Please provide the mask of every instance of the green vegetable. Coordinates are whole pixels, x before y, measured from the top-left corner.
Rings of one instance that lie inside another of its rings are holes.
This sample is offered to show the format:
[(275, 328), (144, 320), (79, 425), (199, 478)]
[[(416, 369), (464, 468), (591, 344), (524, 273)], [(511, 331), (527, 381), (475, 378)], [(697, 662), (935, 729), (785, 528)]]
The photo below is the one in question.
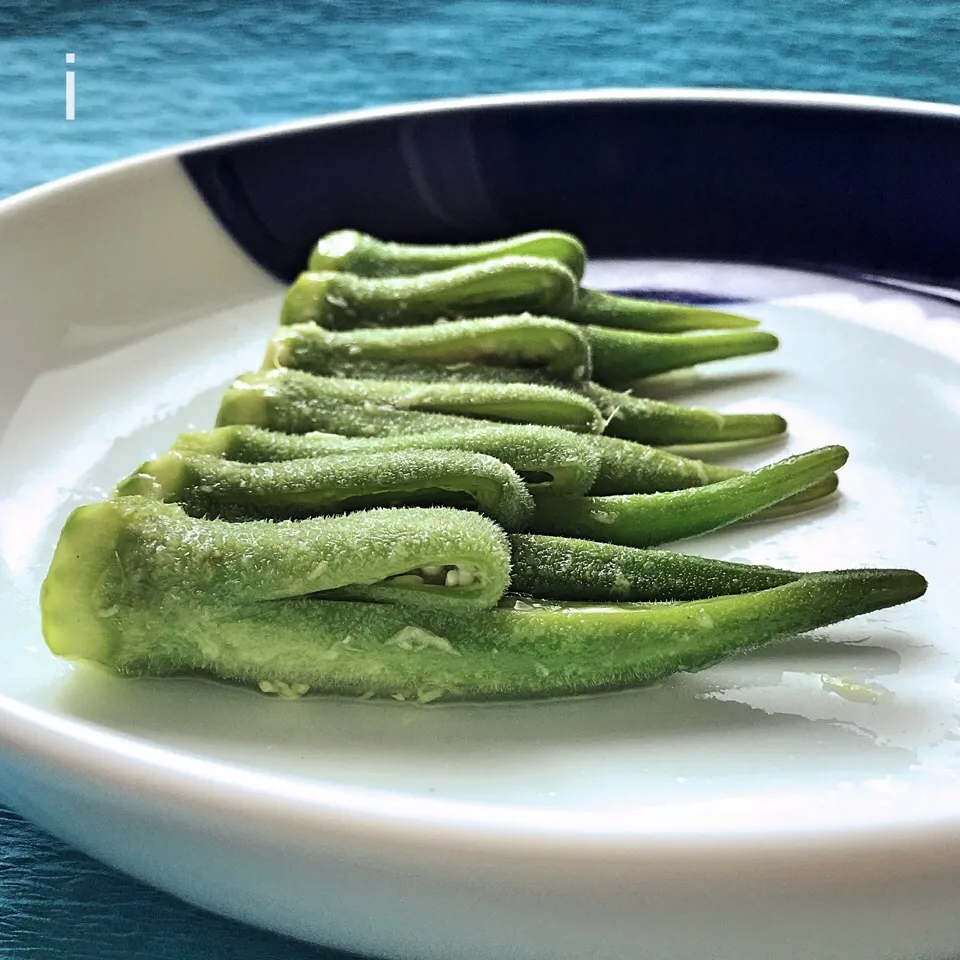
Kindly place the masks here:
[(694, 600), (759, 591), (793, 582), (804, 575), (769, 567), (719, 561), (660, 550), (643, 549), (576, 539), (528, 534), (515, 534), (510, 537), (512, 555), (511, 592), (534, 597), (570, 601), (609, 602), (613, 601), (642, 602)]
[[(77, 508), (66, 523), (40, 597), (44, 635), (52, 651), (67, 658), (93, 660), (122, 673), (160, 676), (201, 672), (293, 696), (312, 691), (430, 700), (548, 696), (617, 688), (656, 680), (677, 671), (703, 668), (735, 652), (919, 597), (926, 581), (912, 570), (872, 570), (811, 574), (768, 590), (681, 603), (559, 605), (518, 600), (485, 610), (506, 582), (508, 558), (503, 536), (491, 522), (478, 515), (441, 509), (379, 511), (306, 521), (230, 523), (188, 518), (177, 506), (129, 497)], [(355, 587), (361, 595), (403, 599), (400, 603), (324, 599), (324, 591), (353, 590), (358, 577), (374, 583)], [(433, 585), (447, 566), (454, 572), (449, 586)]]
[(242, 423), (300, 433), (324, 428), (324, 414), (331, 400), (338, 400), (371, 409), (431, 412), (469, 417), (559, 426), (576, 431), (600, 432), (603, 424), (600, 413), (590, 401), (580, 395), (553, 387), (518, 383), (479, 383), (392, 381), (370, 381), (320, 377), (300, 371), (281, 369), (267, 372), (240, 376), (227, 391), (222, 401), (217, 421), (218, 426)]
[(393, 365), (408, 363), (420, 365), (437, 377), (436, 365), (467, 364), (513, 367), (535, 367), (558, 379), (581, 377), (589, 372), (590, 350), (583, 332), (565, 321), (523, 315), (456, 321), (428, 326), (365, 329), (345, 332), (332, 332), (313, 324), (300, 324), (281, 328), (269, 341), (263, 369), (267, 370), (283, 367), (298, 369), (321, 375), (352, 375), (360, 364), (379, 361), (386, 370)]
[(637, 547), (652, 546), (702, 534), (753, 515), (821, 482), (846, 462), (848, 454), (843, 447), (831, 446), (788, 458), (755, 471), (700, 487), (650, 494), (574, 498), (552, 497), (538, 501), (532, 528), (534, 532), (603, 541)]
[(538, 231), (491, 242), (459, 245), (427, 245), (386, 242), (354, 230), (339, 230), (323, 236), (314, 247), (309, 262), (309, 271), (339, 271), (369, 277), (416, 275), (509, 256), (535, 257), (556, 261), (566, 267), (579, 280), (583, 275), (585, 264), (585, 251), (579, 240), (570, 234), (554, 231)]
[(386, 437), (346, 437), (329, 434), (307, 435), (286, 434), (248, 426), (221, 427), (213, 430), (181, 435), (174, 444), (174, 450), (187, 455), (205, 454), (254, 463), (341, 455), (382, 454), (405, 454), (415, 450), (460, 450), (489, 456), (510, 465), (533, 491), (579, 495), (589, 491), (597, 475), (600, 456), (580, 435), (556, 428), (508, 424), (491, 424), (466, 421), (463, 430), (441, 430), (412, 436)]
[(660, 334), (608, 329), (597, 326), (586, 326), (585, 331), (591, 350), (593, 379), (600, 384), (611, 387), (627, 385), (645, 377), (706, 362), (772, 351), (776, 349), (779, 342), (775, 335), (762, 331), (718, 331), (703, 333)]
[(345, 273), (302, 273), (288, 291), (281, 314), (280, 324), (316, 323), (327, 328), (343, 330), (370, 326), (399, 325), (455, 318), (529, 312), (552, 316), (567, 312), (576, 296), (578, 282), (568, 269), (555, 261), (529, 257), (509, 257), (408, 277), (367, 278)]
[(661, 445), (728, 442), (777, 436), (786, 432), (787, 422), (778, 414), (725, 414), (704, 408), (686, 407), (615, 391), (592, 384), (582, 384), (581, 390), (600, 410), (606, 421), (605, 434), (646, 444)]
[(183, 505), (190, 515), (228, 519), (291, 519), (360, 510), (378, 506), (453, 506), (478, 510), (509, 530), (523, 530), (533, 513), (533, 501), (518, 475), (506, 464), (483, 454), (449, 450), (409, 450), (389, 453), (346, 454), (273, 463), (245, 464), (202, 455), (187, 456), (173, 451), (143, 465), (116, 489), (119, 496), (138, 495)]
[(581, 288), (574, 306), (564, 317), (578, 323), (605, 327), (661, 333), (675, 333), (691, 330), (753, 327), (759, 324), (756, 320), (710, 308), (645, 300), (593, 290)]

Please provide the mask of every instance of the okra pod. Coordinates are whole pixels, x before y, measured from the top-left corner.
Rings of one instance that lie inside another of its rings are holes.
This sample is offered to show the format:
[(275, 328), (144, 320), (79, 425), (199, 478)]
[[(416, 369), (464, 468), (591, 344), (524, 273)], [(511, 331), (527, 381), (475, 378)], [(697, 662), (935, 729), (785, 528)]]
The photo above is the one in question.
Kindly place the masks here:
[(327, 434), (288, 434), (247, 426), (224, 427), (180, 436), (172, 449), (187, 456), (208, 455), (253, 463), (344, 455), (405, 455), (411, 451), (450, 450), (484, 454), (509, 465), (532, 491), (579, 495), (587, 493), (596, 479), (600, 456), (581, 436), (558, 428), (505, 424), (487, 424), (468, 421), (464, 430), (441, 430), (412, 436), (390, 437), (346, 437)]
[(345, 454), (272, 463), (244, 464), (209, 456), (170, 452), (144, 464), (117, 487), (116, 496), (136, 495), (181, 504), (189, 515), (230, 520), (259, 519), (294, 519), (380, 507), (419, 506), (449, 506), (476, 510), (498, 522), (507, 531), (525, 530), (534, 509), (531, 495), (511, 467), (487, 455), (456, 450), (409, 450), (389, 453)]
[(337, 330), (376, 326), (402, 325), (448, 319), (529, 312), (549, 316), (562, 316), (571, 306), (577, 294), (577, 281), (567, 268), (552, 260), (512, 256), (451, 269), (405, 277), (368, 278), (346, 273), (302, 273), (287, 292), (279, 320), (282, 325), (310, 323)]
[(565, 318), (578, 323), (612, 328), (659, 333), (675, 333), (693, 330), (742, 328), (758, 326), (757, 320), (712, 308), (647, 300), (588, 289), (580, 288), (575, 304)]
[[(77, 508), (64, 526), (41, 596), (42, 628), (50, 649), (61, 657), (96, 661), (122, 674), (163, 676), (199, 672), (294, 697), (312, 691), (421, 700), (555, 696), (633, 686), (713, 664), (731, 654), (921, 596), (927, 583), (913, 570), (869, 570), (814, 574), (762, 591), (675, 603), (564, 604), (512, 599), (484, 609), (507, 578), (507, 548), (497, 527), (479, 515), (441, 509), (379, 511), (308, 521), (230, 523), (189, 518), (177, 506), (129, 497)], [(403, 603), (324, 599), (324, 590), (350, 589), (358, 576), (375, 583), (358, 588), (382, 599), (403, 597)], [(448, 587), (433, 583), (445, 566), (456, 572)]]
[(798, 580), (802, 574), (765, 566), (720, 561), (661, 550), (645, 549), (577, 539), (520, 533), (510, 536), (512, 559), (510, 592), (538, 598), (588, 602), (656, 602), (693, 600), (765, 590)]
[(352, 380), (320, 377), (301, 371), (282, 369), (240, 376), (227, 391), (220, 406), (217, 426), (244, 423), (291, 432), (307, 432), (322, 428), (322, 410), (332, 399), (369, 407), (446, 414), (475, 418), (559, 426), (575, 431), (600, 432), (604, 423), (599, 411), (588, 399), (572, 392), (553, 387), (518, 383), (478, 383)]
[(605, 433), (610, 436), (651, 445), (673, 445), (703, 443), (731, 442), (777, 436), (786, 432), (787, 422), (782, 416), (770, 413), (740, 413), (726, 414), (705, 408), (687, 407), (616, 391), (590, 383), (581, 385), (581, 392), (597, 405), (606, 420)]
[(609, 329), (597, 326), (586, 326), (585, 331), (590, 347), (592, 362), (592, 377), (598, 383), (608, 387), (626, 386), (646, 377), (707, 362), (768, 352), (776, 349), (779, 343), (776, 335), (763, 331), (720, 331), (701, 333), (659, 334)]
[(585, 253), (582, 243), (575, 237), (567, 233), (543, 230), (489, 242), (457, 245), (430, 245), (387, 242), (354, 230), (339, 230), (322, 236), (311, 252), (308, 269), (315, 272), (328, 271), (345, 272), (367, 277), (382, 277), (416, 275), (511, 256), (535, 257), (555, 261), (563, 265), (579, 280), (584, 275)]
[(699, 487), (649, 494), (574, 498), (552, 497), (538, 501), (531, 530), (535, 532), (640, 547), (653, 546), (702, 534), (756, 514), (823, 481), (847, 461), (848, 452), (842, 447), (830, 446), (785, 459), (752, 472)]
[[(334, 333), (312, 323), (281, 327), (269, 342), (263, 368), (267, 370), (282, 367), (304, 370), (319, 375), (351, 375), (357, 364), (371, 361), (390, 365), (406, 363), (429, 365), (472, 364), (541, 369), (547, 374), (561, 380), (584, 376), (589, 372), (590, 350), (584, 332), (562, 320), (521, 315), (456, 321), (428, 326), (365, 329)], [(433, 367), (434, 379), (439, 372)]]

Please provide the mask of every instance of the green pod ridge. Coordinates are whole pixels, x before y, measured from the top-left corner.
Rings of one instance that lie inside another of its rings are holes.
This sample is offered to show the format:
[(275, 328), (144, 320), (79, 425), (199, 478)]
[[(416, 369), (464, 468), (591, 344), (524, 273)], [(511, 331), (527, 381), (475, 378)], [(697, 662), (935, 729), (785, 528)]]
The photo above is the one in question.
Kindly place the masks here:
[(174, 451), (189, 455), (201, 454), (254, 463), (353, 454), (402, 454), (415, 450), (460, 450), (493, 457), (512, 467), (532, 492), (580, 495), (589, 491), (597, 475), (599, 456), (583, 436), (556, 428), (469, 422), (463, 430), (442, 430), (411, 436), (389, 437), (345, 437), (328, 434), (287, 434), (246, 426), (225, 427), (179, 436), (173, 447)]
[(642, 494), (696, 487), (742, 475), (743, 471), (689, 458), (652, 446), (604, 435), (584, 435), (583, 439), (595, 452), (599, 459), (597, 475), (590, 495), (602, 497), (621, 494)]
[(777, 337), (769, 332), (752, 330), (697, 333), (659, 334), (612, 329), (596, 326), (588, 326), (584, 328), (591, 350), (593, 378), (597, 383), (609, 387), (625, 386), (645, 377), (708, 362), (769, 352), (776, 349), (779, 344)]
[[(242, 423), (300, 432), (330, 429), (323, 426), (322, 415), (316, 420), (311, 418), (312, 411), (320, 412), (330, 400), (338, 400), (371, 408), (434, 413), (474, 418), (557, 426), (576, 431), (599, 432), (603, 425), (601, 414), (590, 401), (576, 393), (553, 387), (520, 383), (481, 383), (351, 380), (343, 378), (323, 378), (301, 371), (282, 369), (241, 376), (226, 393), (220, 407), (217, 426)], [(288, 410), (277, 415), (285, 406)]]
[(310, 255), (309, 271), (335, 271), (351, 273), (367, 277), (403, 276), (437, 271), (508, 256), (534, 257), (555, 261), (563, 265), (579, 280), (584, 272), (586, 255), (582, 244), (575, 236), (559, 231), (540, 230), (489, 242), (454, 245), (434, 245), (388, 242), (355, 230), (337, 230), (320, 238)]
[(703, 534), (756, 514), (823, 480), (846, 462), (848, 453), (843, 447), (830, 446), (785, 459), (752, 472), (699, 487), (650, 494), (575, 498), (545, 498), (538, 502), (532, 526), (532, 532), (602, 541), (636, 547), (648, 547)]
[(578, 323), (614, 328), (659, 333), (678, 333), (692, 330), (748, 328), (758, 326), (758, 320), (711, 308), (647, 300), (581, 288), (574, 306), (565, 318)]
[[(41, 591), (43, 633), (51, 650), (60, 656), (93, 660), (120, 668), (129, 655), (160, 663), (169, 653), (148, 626), (163, 633), (162, 622), (182, 617), (181, 631), (194, 618), (193, 629), (181, 638), (183, 659), (189, 659), (188, 648), (217, 647), (220, 631), (238, 607), (269, 610), (288, 598), (358, 588), (372, 598), (416, 606), (423, 604), (475, 611), (495, 604), (509, 581), (509, 547), (502, 529), (480, 514), (442, 508), (383, 510), (297, 521), (233, 523), (189, 517), (179, 505), (130, 496), (77, 507), (66, 521)], [(458, 571), (450, 586), (423, 583), (423, 571)], [(134, 625), (141, 616), (146, 630), (139, 635)], [(283, 636), (271, 638), (282, 646)]]
[(802, 574), (765, 566), (720, 561), (660, 550), (641, 549), (621, 545), (560, 537), (515, 533), (510, 538), (512, 555), (511, 592), (539, 598), (587, 602), (656, 602), (693, 600), (765, 590), (798, 580)]
[[(41, 597), (44, 636), (52, 651), (66, 658), (92, 660), (125, 674), (163, 676), (200, 672), (292, 696), (315, 691), (421, 700), (557, 696), (618, 688), (656, 681), (678, 671), (701, 669), (734, 653), (922, 596), (927, 583), (912, 570), (866, 570), (804, 575), (793, 582), (758, 592), (677, 603), (557, 604), (512, 600), (491, 609), (476, 608), (468, 617), (454, 596), (476, 591), (476, 585), (419, 588), (430, 604), (369, 603), (327, 599), (308, 590), (314, 581), (335, 582), (338, 558), (323, 539), (304, 534), (305, 525), (350, 526), (371, 514), (284, 524), (230, 524), (190, 519), (171, 505), (129, 498), (77, 508), (65, 527)], [(376, 544), (367, 528), (362, 548), (378, 547), (375, 576), (391, 567), (383, 555), (391, 542), (380, 517)], [(422, 531), (414, 545), (401, 539), (401, 566), (432, 555)], [(439, 523), (489, 520), (456, 511), (435, 511), (459, 515)], [(493, 577), (493, 552), (485, 542), (479, 556)], [(372, 511), (402, 515), (431, 511)], [(478, 537), (497, 536), (493, 524)], [(467, 548), (456, 538), (456, 557)], [(352, 550), (356, 543), (343, 537), (343, 546)], [(293, 555), (282, 549), (293, 540)], [(260, 528), (270, 527), (268, 543)]]
[(143, 465), (117, 487), (117, 496), (137, 495), (180, 504), (192, 516), (231, 520), (262, 519), (294, 519), (383, 507), (416, 506), (444, 506), (474, 509), (498, 522), (506, 531), (524, 530), (533, 514), (533, 499), (514, 469), (490, 456), (457, 450), (407, 450), (388, 453), (338, 454), (324, 457), (255, 464), (245, 464), (202, 455), (186, 456), (173, 451)]
[(787, 421), (777, 414), (726, 414), (704, 408), (686, 407), (615, 391), (593, 384), (585, 384), (582, 389), (585, 395), (597, 405), (607, 422), (604, 432), (611, 436), (646, 444), (661, 445), (730, 442), (771, 437), (786, 433)]
[(521, 315), (455, 321), (427, 326), (364, 329), (344, 332), (332, 332), (313, 324), (299, 324), (281, 328), (269, 341), (263, 370), (287, 367), (322, 375), (350, 375), (363, 363), (432, 365), (434, 379), (440, 374), (435, 365), (472, 364), (500, 367), (536, 367), (559, 379), (582, 377), (589, 373), (590, 351), (583, 331), (565, 321)]
[(288, 291), (281, 312), (280, 325), (313, 323), (335, 330), (434, 322), (439, 319), (490, 316), (528, 312), (548, 316), (560, 316), (570, 308), (577, 294), (577, 280), (567, 268), (555, 261), (531, 257), (506, 256), (500, 258), (445, 270), (400, 277), (366, 278), (347, 273), (325, 272), (301, 274)]

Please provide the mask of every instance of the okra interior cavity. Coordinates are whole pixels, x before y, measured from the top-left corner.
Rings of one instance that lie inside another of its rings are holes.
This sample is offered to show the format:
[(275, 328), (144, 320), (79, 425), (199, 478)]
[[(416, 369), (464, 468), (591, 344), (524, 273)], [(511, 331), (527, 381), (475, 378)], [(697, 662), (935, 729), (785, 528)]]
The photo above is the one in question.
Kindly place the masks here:
[(437, 271), (508, 256), (534, 257), (555, 261), (563, 265), (579, 280), (584, 275), (585, 253), (582, 243), (575, 237), (565, 232), (542, 230), (488, 242), (453, 245), (432, 245), (383, 241), (365, 233), (347, 229), (331, 232), (320, 238), (310, 255), (309, 270), (314, 272), (331, 271), (345, 272), (367, 277), (405, 276)]
[(146, 463), (118, 486), (117, 495), (138, 495), (181, 504), (190, 515), (234, 520), (251, 519), (292, 519), (367, 509), (378, 506), (446, 506), (475, 509), (498, 522), (506, 530), (524, 530), (532, 514), (533, 500), (520, 478), (509, 466), (487, 455), (455, 450), (408, 450), (389, 453), (345, 454), (264, 464), (243, 464), (203, 455), (185, 456), (174, 451)]
[[(43, 631), (51, 650), (63, 657), (96, 661), (124, 674), (163, 676), (200, 672), (273, 691), (346, 693), (421, 700), (554, 696), (631, 686), (660, 679), (676, 671), (698, 669), (743, 650), (918, 597), (926, 590), (925, 580), (913, 571), (873, 570), (812, 574), (767, 590), (677, 603), (563, 604), (507, 598), (496, 608), (486, 605), (508, 572), (507, 546), (497, 528), (483, 517), (458, 511), (379, 511), (311, 521), (233, 524), (189, 518), (176, 506), (130, 497), (77, 508), (66, 523), (41, 595)], [(354, 578), (359, 568), (386, 593), (418, 598), (419, 603), (363, 602), (324, 599), (317, 591)], [(428, 563), (471, 570), (466, 588), (456, 575), (450, 587), (384, 582), (398, 568), (419, 568)], [(464, 559), (473, 546), (477, 569)], [(412, 517), (417, 532), (400, 529)]]
[(494, 260), (411, 276), (371, 278), (336, 272), (304, 272), (293, 284), (285, 297), (280, 320), (282, 325), (313, 323), (336, 330), (433, 322), (441, 318), (450, 319), (529, 312), (546, 316), (561, 316), (569, 310), (577, 294), (577, 280), (566, 267), (552, 260), (529, 257), (507, 256)]
[(439, 450), (457, 450), (487, 455), (509, 465), (532, 491), (578, 495), (587, 493), (596, 479), (600, 456), (580, 435), (556, 428), (506, 424), (468, 423), (463, 430), (444, 430), (399, 437), (346, 437), (329, 434), (288, 434), (247, 426), (224, 427), (179, 436), (173, 449), (187, 456), (200, 454), (253, 463), (345, 455), (405, 455), (412, 451)]
[(532, 528), (533, 532), (600, 541), (637, 547), (653, 546), (703, 534), (756, 514), (823, 481), (846, 462), (848, 453), (844, 447), (831, 446), (790, 457), (757, 470), (704, 486), (651, 494), (573, 498), (566, 497), (546, 498), (538, 501)]
[(282, 328), (269, 340), (263, 370), (287, 367), (322, 375), (348, 375), (362, 363), (398, 364), (407, 363), (433, 365), (433, 377), (442, 376), (444, 367), (453, 364), (479, 364), (488, 366), (535, 367), (559, 379), (582, 377), (589, 373), (590, 351), (584, 332), (566, 321), (522, 315), (446, 322), (428, 326), (365, 329), (333, 333), (314, 324), (300, 324)]
[(604, 424), (597, 407), (579, 394), (553, 387), (519, 383), (480, 383), (352, 380), (344, 378), (326, 378), (295, 370), (282, 369), (240, 376), (227, 391), (221, 404), (217, 426), (242, 423), (294, 432), (324, 431), (322, 411), (331, 399), (368, 407), (436, 413), (500, 421), (511, 421), (557, 426), (576, 431), (599, 432)]

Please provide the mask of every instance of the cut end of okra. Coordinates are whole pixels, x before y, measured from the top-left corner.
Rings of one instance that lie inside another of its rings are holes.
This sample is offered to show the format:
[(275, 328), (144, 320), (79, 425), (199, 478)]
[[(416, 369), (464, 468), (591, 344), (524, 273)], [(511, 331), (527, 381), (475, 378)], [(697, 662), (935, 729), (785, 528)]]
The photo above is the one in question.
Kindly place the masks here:
[(237, 378), (225, 392), (222, 398), (215, 424), (217, 428), (227, 426), (244, 424), (268, 428), (271, 424), (269, 397), (270, 393), (269, 383), (259, 374), (246, 374)]
[(117, 546), (125, 528), (125, 511), (117, 508), (114, 501), (79, 507), (70, 514), (62, 530), (52, 562), (42, 586), (40, 597), (43, 634), (49, 649), (58, 656), (111, 664), (113, 650), (123, 637), (115, 618), (121, 610), (110, 599), (101, 597), (101, 585), (106, 572), (116, 568)]
[(336, 282), (337, 274), (330, 272), (308, 272), (302, 272), (288, 290), (283, 302), (279, 321), (281, 325), (312, 323), (322, 325), (327, 312), (327, 289)]
[(580, 241), (572, 235), (557, 231), (538, 231), (490, 242), (456, 245), (429, 245), (388, 242), (354, 230), (338, 230), (320, 238), (310, 256), (309, 269), (313, 271), (341, 271), (369, 277), (405, 276), (451, 268), (508, 256), (531, 256), (555, 261), (565, 266), (579, 281), (585, 269), (585, 251)]

